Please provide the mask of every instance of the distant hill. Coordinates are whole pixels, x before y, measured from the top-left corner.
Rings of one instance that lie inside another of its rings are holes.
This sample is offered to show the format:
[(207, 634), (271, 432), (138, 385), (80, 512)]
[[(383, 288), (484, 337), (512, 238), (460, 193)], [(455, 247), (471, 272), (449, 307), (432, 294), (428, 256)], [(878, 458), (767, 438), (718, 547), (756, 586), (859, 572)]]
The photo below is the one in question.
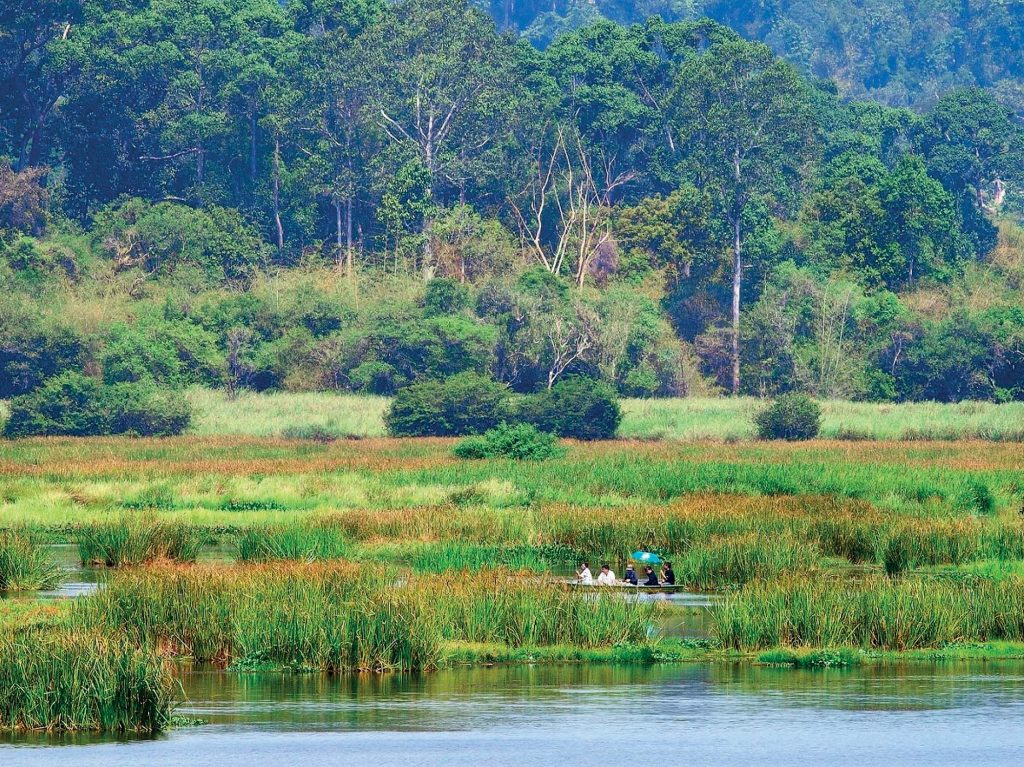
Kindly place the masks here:
[(977, 85), (992, 88), (1004, 103), (1024, 115), (1024, 4), (1022, 0), (640, 0), (476, 0), (506, 29), (517, 29), (539, 44), (547, 44), (559, 31), (580, 26), (601, 16), (623, 23), (639, 22), (651, 15), (660, 15), (668, 21), (708, 16), (737, 30), (747, 38), (761, 40), (809, 74), (837, 81), (846, 96), (874, 98), (894, 106), (926, 106), (954, 87)]

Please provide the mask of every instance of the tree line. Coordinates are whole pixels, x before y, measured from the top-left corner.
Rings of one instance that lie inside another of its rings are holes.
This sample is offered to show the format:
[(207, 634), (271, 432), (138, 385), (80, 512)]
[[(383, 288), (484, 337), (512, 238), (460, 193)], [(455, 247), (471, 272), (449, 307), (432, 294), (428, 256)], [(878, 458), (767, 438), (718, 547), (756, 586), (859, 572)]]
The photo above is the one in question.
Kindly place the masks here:
[[(655, 17), (629, 27), (601, 19), (558, 35), (540, 50), (464, 0), (49, 0), (0, 10), (0, 278), (11, 287), (3, 317), (4, 397), (30, 390), (55, 370), (98, 368), (108, 383), (145, 378), (260, 388), (337, 388), (390, 393), (419, 378), (485, 372), (523, 391), (551, 388), (559, 377), (582, 373), (605, 379), (627, 394), (656, 395), (713, 389), (763, 394), (799, 389), (821, 396), (942, 400), (1024, 398), (1024, 317), (1014, 291), (1021, 269), (1014, 250), (1024, 138), (1017, 116), (990, 89), (952, 89), (923, 112), (843, 99), (835, 82), (811, 78), (767, 47), (708, 19), (670, 23)], [(101, 328), (52, 316), (40, 296), (69, 289), (100, 303), (100, 283), (135, 306)], [(328, 289), (307, 275), (329, 264), (341, 281)], [(305, 294), (281, 298), (280, 288), (301, 285)]]

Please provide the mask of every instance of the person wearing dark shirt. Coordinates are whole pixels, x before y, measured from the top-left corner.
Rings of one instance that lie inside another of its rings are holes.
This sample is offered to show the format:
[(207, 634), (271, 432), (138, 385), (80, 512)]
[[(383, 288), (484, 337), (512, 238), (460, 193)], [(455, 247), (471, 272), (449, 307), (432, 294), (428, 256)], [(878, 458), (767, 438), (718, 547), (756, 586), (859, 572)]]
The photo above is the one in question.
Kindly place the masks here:
[(642, 585), (649, 587), (658, 587), (660, 584), (657, 576), (652, 567), (646, 566), (645, 570), (646, 580)]
[(638, 584), (638, 577), (636, 572), (632, 564), (628, 564), (626, 569), (623, 580), (623, 582), (628, 583), (634, 586)]
[(662, 578), (665, 585), (675, 585), (675, 576), (670, 562), (665, 562), (662, 572)]

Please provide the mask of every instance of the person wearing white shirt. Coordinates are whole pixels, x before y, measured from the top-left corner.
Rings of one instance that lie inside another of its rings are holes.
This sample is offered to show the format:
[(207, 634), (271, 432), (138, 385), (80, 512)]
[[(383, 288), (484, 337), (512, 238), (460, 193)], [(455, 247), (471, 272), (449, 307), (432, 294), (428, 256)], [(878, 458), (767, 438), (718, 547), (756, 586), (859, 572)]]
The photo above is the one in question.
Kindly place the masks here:
[(616, 577), (614, 572), (610, 568), (608, 564), (603, 564), (597, 579), (597, 584), (603, 586), (616, 585)]
[(585, 586), (593, 585), (593, 577), (587, 562), (582, 562), (581, 568), (578, 572), (578, 581), (580, 585), (587, 585)]

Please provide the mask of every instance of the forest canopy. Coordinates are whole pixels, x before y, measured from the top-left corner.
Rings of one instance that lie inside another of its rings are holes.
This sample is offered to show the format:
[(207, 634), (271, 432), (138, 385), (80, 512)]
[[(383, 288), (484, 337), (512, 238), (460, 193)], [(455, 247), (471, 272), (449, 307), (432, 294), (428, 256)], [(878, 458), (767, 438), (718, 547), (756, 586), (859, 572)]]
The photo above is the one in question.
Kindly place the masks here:
[[(1021, 22), (1016, 4), (981, 5), (953, 46), (918, 55), (905, 41), (947, 40), (958, 15), (920, 3), (884, 24), (838, 0), (819, 15), (806, 3), (606, 3), (536, 7), (513, 1), (484, 7), (460, 0), (43, 0), (0, 10), (0, 398), (26, 395), (68, 371), (118, 384), (393, 393), (410, 384), (473, 373), (525, 392), (543, 391), (576, 374), (601, 379), (629, 397), (716, 391), (890, 400), (1024, 399), (1024, 238), (1019, 223), (1024, 187), (1024, 133), (1016, 108)], [(741, 22), (737, 7), (756, 9)]]

